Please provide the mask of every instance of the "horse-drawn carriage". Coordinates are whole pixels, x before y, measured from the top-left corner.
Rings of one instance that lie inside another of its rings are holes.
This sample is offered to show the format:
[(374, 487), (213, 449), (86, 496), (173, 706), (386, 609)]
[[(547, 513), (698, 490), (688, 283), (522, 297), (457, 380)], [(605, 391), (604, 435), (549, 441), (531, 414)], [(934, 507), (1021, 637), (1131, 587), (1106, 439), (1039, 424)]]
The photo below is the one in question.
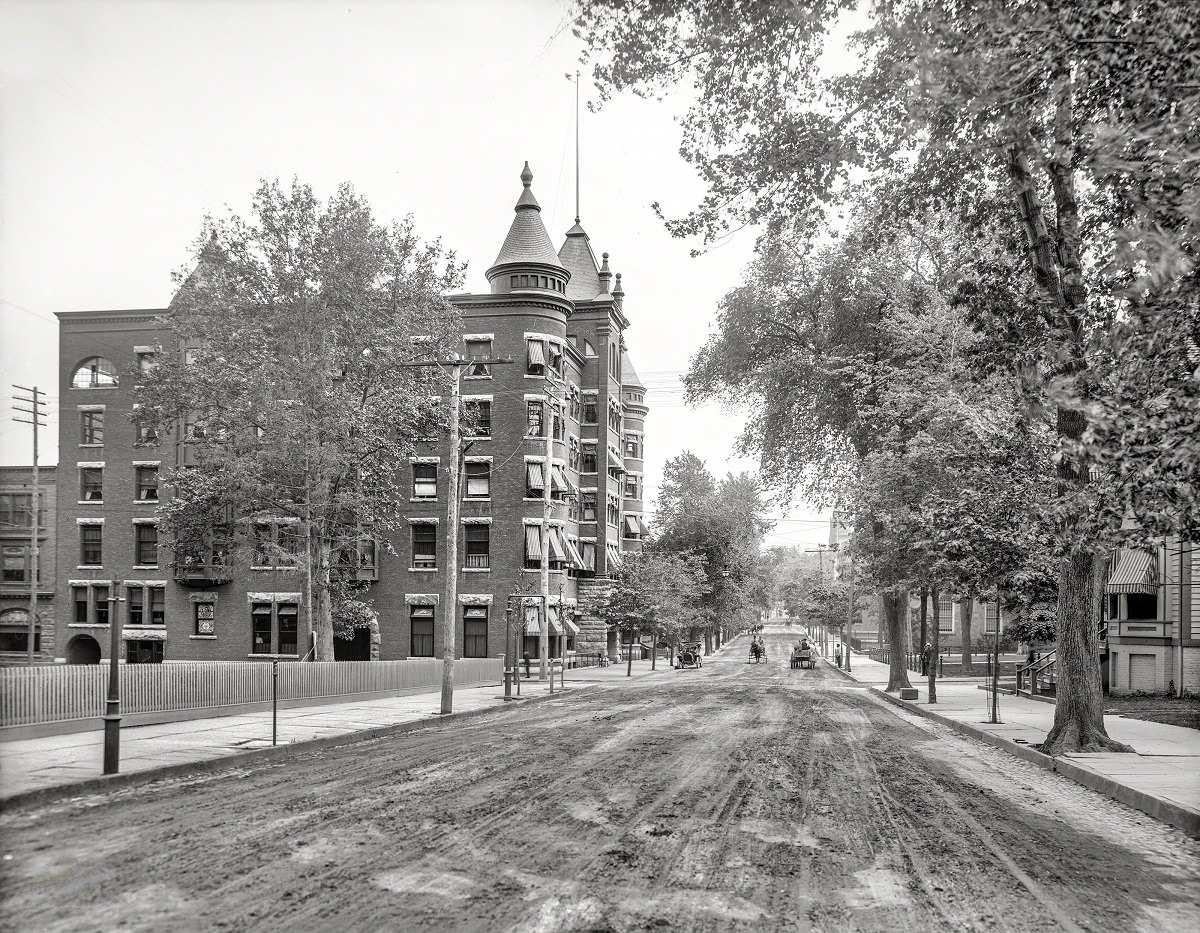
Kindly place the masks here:
[(805, 638), (793, 651), (791, 659), (791, 665), (792, 669), (815, 669), (816, 659), (815, 653), (810, 643)]
[(702, 667), (701, 643), (689, 643), (680, 645), (678, 656), (678, 660), (677, 669), (696, 669)]
[(753, 639), (750, 645), (750, 653), (749, 658), (757, 664), (761, 660), (766, 660), (767, 658), (765, 643), (758, 639)]

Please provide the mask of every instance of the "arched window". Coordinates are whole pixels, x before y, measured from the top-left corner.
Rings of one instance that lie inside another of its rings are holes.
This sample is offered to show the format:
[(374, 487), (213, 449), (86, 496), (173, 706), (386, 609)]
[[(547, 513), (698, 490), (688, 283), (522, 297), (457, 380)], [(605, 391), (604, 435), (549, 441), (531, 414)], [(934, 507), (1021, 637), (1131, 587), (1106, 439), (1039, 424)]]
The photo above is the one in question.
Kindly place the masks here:
[(71, 384), (73, 388), (95, 388), (116, 386), (118, 381), (116, 368), (112, 362), (102, 357), (92, 357), (83, 361), (75, 370)]

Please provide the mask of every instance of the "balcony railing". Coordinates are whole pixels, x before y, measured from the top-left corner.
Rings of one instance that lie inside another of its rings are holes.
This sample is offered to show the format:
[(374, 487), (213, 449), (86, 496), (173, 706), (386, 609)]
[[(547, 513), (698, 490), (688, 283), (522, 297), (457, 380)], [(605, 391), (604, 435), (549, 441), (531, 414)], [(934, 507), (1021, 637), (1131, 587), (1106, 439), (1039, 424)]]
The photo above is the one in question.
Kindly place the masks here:
[(218, 585), (230, 582), (232, 578), (232, 570), (229, 565), (221, 562), (205, 563), (189, 563), (177, 564), (174, 571), (174, 580), (181, 584), (191, 586), (203, 586)]

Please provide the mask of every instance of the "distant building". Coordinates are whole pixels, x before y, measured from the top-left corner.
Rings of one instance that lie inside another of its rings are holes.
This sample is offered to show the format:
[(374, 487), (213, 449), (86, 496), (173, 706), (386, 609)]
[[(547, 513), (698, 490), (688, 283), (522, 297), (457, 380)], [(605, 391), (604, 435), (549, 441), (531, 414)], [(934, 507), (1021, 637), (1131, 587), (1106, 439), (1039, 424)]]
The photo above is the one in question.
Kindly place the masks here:
[[(28, 626), (32, 576), (32, 553), (34, 519), (32, 467), (0, 467), (0, 666), (20, 665), (28, 662)], [(37, 508), (37, 540), (38, 544), (37, 599), (34, 641), (35, 663), (52, 661), (55, 656), (56, 635), (54, 589), (56, 561), (55, 536), (55, 466), (39, 466), (40, 501)]]
[[(407, 499), (406, 527), (390, 536), (395, 553), (364, 545), (353, 570), (379, 616), (380, 658), (441, 657), (443, 614), (454, 613), (458, 655), (485, 658), (505, 652), (506, 625), (525, 626), (525, 647), (535, 658), (540, 619), (548, 618), (554, 654), (563, 639), (568, 653), (617, 652), (606, 624), (580, 614), (580, 596), (620, 566), (621, 553), (640, 549), (642, 534), (642, 459), (645, 440), (646, 394), (626, 354), (622, 278), (610, 272), (607, 253), (598, 264), (587, 234), (577, 221), (556, 252), (545, 229), (526, 164), (513, 220), (494, 263), (487, 271), (488, 292), (450, 296), (464, 323), (460, 352), (469, 361), (461, 380), (463, 404), (479, 425), (464, 455), (458, 554), (451, 558), (444, 549), (448, 488), (447, 443), (423, 442), (401, 473)], [(118, 612), (126, 661), (294, 659), (305, 654), (303, 572), (297, 562), (274, 560), (229, 568), (211, 561), (174, 569), (158, 538), (159, 471), (189, 462), (189, 448), (177, 438), (151, 435), (135, 422), (130, 386), (162, 337), (156, 323), (160, 310), (63, 313), (60, 317), (60, 460), (57, 532), (64, 553), (56, 588), (61, 611), (54, 654), (61, 660), (85, 663), (108, 655), (109, 611)], [(371, 650), (366, 630), (352, 641), (335, 641), (339, 657), (365, 659)], [(457, 607), (440, 606), (447, 571), (459, 574)], [(550, 592), (540, 592), (541, 549), (550, 556)], [(543, 529), (543, 490), (548, 483), (553, 501), (550, 528)], [(512, 358), (513, 365), (488, 365), (492, 358)], [(551, 434), (551, 462), (546, 459), (546, 433)]]
[(1172, 536), (1153, 549), (1121, 549), (1113, 553), (1105, 589), (1102, 653), (1102, 670), (1108, 690), (1115, 693), (1200, 692), (1200, 547)]

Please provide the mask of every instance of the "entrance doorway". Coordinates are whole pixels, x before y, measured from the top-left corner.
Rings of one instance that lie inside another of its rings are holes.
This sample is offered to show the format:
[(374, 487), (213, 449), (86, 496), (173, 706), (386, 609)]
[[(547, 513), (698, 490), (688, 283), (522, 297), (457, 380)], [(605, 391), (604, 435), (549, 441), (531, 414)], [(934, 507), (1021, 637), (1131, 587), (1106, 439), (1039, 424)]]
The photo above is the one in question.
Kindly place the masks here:
[(335, 661), (370, 661), (370, 631), (365, 628), (355, 628), (353, 639), (347, 640), (338, 638), (334, 638), (334, 645)]
[(101, 659), (101, 650), (97, 641), (91, 635), (78, 635), (67, 644), (67, 664), (99, 664)]

